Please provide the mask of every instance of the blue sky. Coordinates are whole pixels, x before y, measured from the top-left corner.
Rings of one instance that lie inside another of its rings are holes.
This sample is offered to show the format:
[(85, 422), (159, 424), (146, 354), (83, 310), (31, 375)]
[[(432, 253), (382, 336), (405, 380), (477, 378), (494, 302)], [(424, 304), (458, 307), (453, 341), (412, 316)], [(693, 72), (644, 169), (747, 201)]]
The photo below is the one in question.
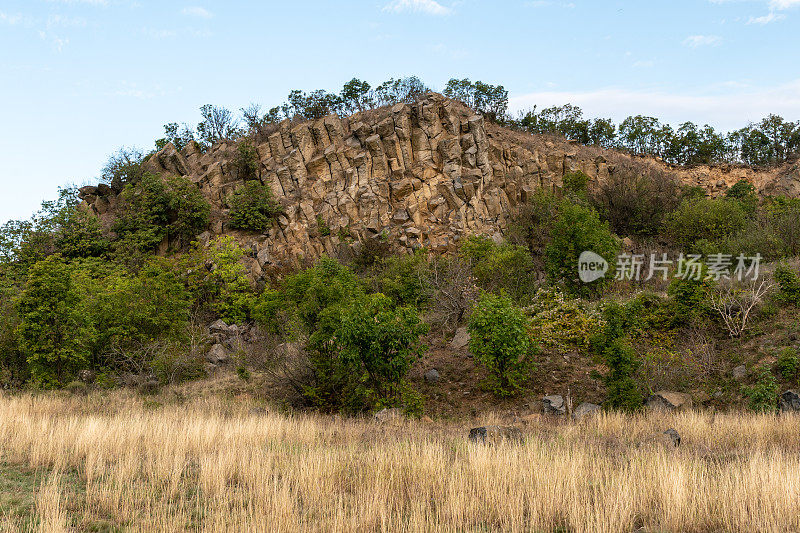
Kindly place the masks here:
[(237, 109), (253, 101), (268, 106), (280, 104), (292, 88), (337, 90), (354, 75), (375, 84), (392, 77), (416, 74), (435, 89), (441, 89), (450, 77), (466, 77), (504, 85), (509, 90), (512, 110), (570, 102), (582, 106), (588, 116), (608, 116), (618, 121), (630, 114), (651, 114), (673, 124), (689, 120), (731, 130), (774, 111), (791, 120), (800, 120), (800, 73), (794, 55), (800, 47), (800, 0), (589, 1), (585, 0), (407, 0), (252, 2), (113, 0), (0, 0), (0, 109), (5, 127), (0, 128), (0, 221), (28, 217), (43, 199), (55, 197), (58, 185), (94, 182), (107, 156), (123, 145), (150, 149), (166, 122), (198, 122), (200, 105), (211, 103)]

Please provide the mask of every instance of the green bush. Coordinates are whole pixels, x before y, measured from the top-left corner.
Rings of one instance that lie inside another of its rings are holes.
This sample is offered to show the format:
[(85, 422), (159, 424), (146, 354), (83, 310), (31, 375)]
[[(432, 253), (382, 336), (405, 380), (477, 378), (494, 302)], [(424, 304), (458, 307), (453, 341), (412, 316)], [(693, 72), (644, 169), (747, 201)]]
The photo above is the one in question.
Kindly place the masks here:
[(240, 142), (237, 147), (237, 155), (235, 160), (235, 164), (238, 178), (244, 180), (253, 180), (258, 178), (258, 154), (256, 149), (249, 141), (245, 140)]
[(490, 292), (506, 291), (515, 302), (524, 302), (529, 300), (537, 288), (536, 268), (532, 257), (526, 247), (504, 243), (498, 244), (486, 236), (471, 236), (462, 245), (460, 251), (463, 257), (468, 260), (479, 287)]
[(565, 192), (566, 192), (579, 198), (585, 198), (588, 188), (589, 177), (584, 173), (579, 170), (578, 171), (566, 172), (563, 177), (562, 181)]
[(563, 201), (551, 192), (541, 188), (536, 190), (526, 203), (519, 207), (512, 217), (509, 227), (509, 240), (515, 244), (527, 246), (534, 256), (543, 256), (546, 245), (550, 242), (552, 229), (558, 217), (559, 211)]
[(643, 398), (635, 378), (640, 362), (633, 349), (627, 341), (626, 337), (632, 323), (633, 316), (630, 309), (616, 302), (611, 302), (603, 311), (606, 324), (601, 332), (592, 339), (592, 346), (608, 369), (603, 379), (607, 394), (605, 404), (609, 408), (627, 411), (635, 411), (641, 407)]
[(768, 366), (763, 366), (758, 369), (758, 379), (755, 385), (743, 388), (743, 394), (748, 400), (748, 408), (754, 411), (767, 413), (776, 411), (779, 388), (774, 376)]
[(280, 205), (275, 200), (272, 190), (268, 185), (264, 185), (257, 181), (249, 181), (235, 190), (227, 202), (230, 208), (231, 228), (252, 231), (263, 231), (269, 228), (274, 220), (282, 211)]
[(795, 382), (797, 381), (798, 373), (800, 370), (800, 359), (796, 350), (787, 346), (787, 348), (782, 349), (775, 364), (775, 369), (785, 380)]
[(682, 249), (686, 251), (692, 251), (697, 249), (697, 243), (703, 241), (714, 244), (729, 238), (745, 228), (747, 220), (745, 212), (740, 203), (735, 200), (702, 198), (697, 200), (689, 200), (682, 202), (678, 209), (669, 216), (665, 222), (667, 235)]
[(468, 328), (470, 334), (469, 349), (477, 363), (485, 367), (490, 375), (490, 386), (495, 393), (501, 396), (511, 396), (522, 390), (527, 370), (532, 364), (532, 357), (534, 353), (534, 345), (528, 331), (528, 320), (522, 310), (514, 306), (512, 300), (506, 296), (484, 293), (477, 303), (469, 319)]
[(726, 191), (725, 196), (727, 198), (737, 201), (748, 216), (754, 215), (758, 206), (758, 196), (755, 188), (751, 183), (743, 179), (738, 181)]
[(774, 270), (773, 277), (778, 285), (778, 291), (774, 297), (780, 301), (794, 305), (800, 305), (800, 278), (796, 270), (785, 264), (781, 264)]
[(168, 243), (174, 243), (180, 246), (187, 244), (208, 226), (210, 215), (210, 206), (196, 185), (184, 177), (172, 176), (162, 177), (146, 173), (139, 181), (126, 185), (121, 195), (122, 202), (118, 213), (118, 217), (112, 228), (119, 237), (116, 247), (119, 256), (124, 259), (131, 254), (153, 252), (166, 238)]
[(17, 305), (20, 321), (18, 329), (20, 348), (26, 358), (33, 382), (44, 387), (56, 387), (73, 380), (78, 371), (90, 366), (91, 349), (95, 336), (95, 331), (81, 303), (80, 295), (72, 280), (72, 269), (60, 256), (54, 255), (33, 265), (30, 270), (27, 282)]
[[(551, 283), (561, 282), (570, 293), (583, 296), (598, 295), (614, 275), (615, 266), (619, 245), (618, 239), (611, 233), (607, 223), (601, 222), (596, 211), (588, 207), (566, 203), (561, 209), (552, 231), (551, 240), (545, 249), (545, 269)], [(591, 283), (582, 283), (578, 276), (578, 258), (583, 251), (591, 251), (603, 257), (609, 264), (609, 269), (605, 276)]]
[[(251, 317), (256, 300), (247, 270), (241, 261), (245, 253), (232, 236), (222, 236), (212, 240), (206, 247), (196, 243), (190, 251), (178, 259), (179, 271), (184, 273), (184, 282), (196, 305), (201, 307), (206, 306), (226, 321), (240, 324)], [(205, 265), (214, 265), (210, 270)]]
[(375, 292), (380, 292), (391, 298), (396, 305), (420, 308), (429, 301), (432, 289), (429, 285), (426, 274), (428, 267), (428, 260), (426, 252), (421, 249), (411, 254), (397, 255), (391, 256), (373, 267), (369, 276), (371, 286)]
[(713, 284), (711, 280), (705, 279), (705, 267), (702, 267), (700, 276), (675, 278), (671, 281), (667, 291), (669, 297), (668, 306), (671, 318), (670, 322), (671, 327), (689, 326), (698, 318), (709, 313), (710, 307), (708, 299), (709, 291)]

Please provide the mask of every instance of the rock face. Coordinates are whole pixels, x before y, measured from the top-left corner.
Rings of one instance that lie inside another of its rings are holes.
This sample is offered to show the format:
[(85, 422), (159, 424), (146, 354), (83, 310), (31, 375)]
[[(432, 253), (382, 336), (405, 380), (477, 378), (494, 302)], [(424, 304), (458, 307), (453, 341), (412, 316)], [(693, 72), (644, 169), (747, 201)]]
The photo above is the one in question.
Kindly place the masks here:
[[(226, 197), (245, 182), (238, 174), (236, 140), (222, 140), (203, 153), (194, 142), (178, 151), (171, 143), (147, 159), (146, 169), (155, 173), (187, 176), (212, 204), (212, 221), (201, 242), (221, 233), (233, 235), (250, 253), (247, 266), (256, 280), (264, 276), (266, 267), (337, 254), (341, 248), (382, 235), (397, 250), (425, 247), (435, 252), (454, 248), (463, 237), (476, 233), (500, 237), (515, 207), (527, 201), (537, 188), (558, 189), (566, 172), (581, 170), (594, 181), (602, 181), (615, 171), (618, 161), (666, 169), (686, 183), (703, 185), (713, 194), (718, 194), (744, 176), (761, 189), (776, 176), (756, 174), (752, 169), (718, 168), (672, 169), (654, 159), (640, 158), (513, 131), (490, 124), (469, 108), (435, 93), (427, 93), (416, 102), (357, 113), (344, 119), (335, 115), (299, 123), (284, 120), (269, 137), (256, 140), (258, 179), (271, 187), (285, 212), (262, 234), (234, 231), (228, 227)], [(88, 209), (106, 219), (112, 218), (118, 196), (108, 186), (85, 187), (79, 192)], [(795, 171), (782, 176), (781, 188), (794, 190), (800, 177)], [(321, 233), (320, 220), (330, 230)]]
[(469, 435), (469, 439), (474, 442), (484, 444), (497, 444), (503, 441), (520, 442), (523, 440), (522, 432), (519, 428), (503, 426), (484, 426), (471, 429)]
[(670, 411), (692, 409), (692, 399), (690, 395), (682, 393), (665, 391), (660, 391), (647, 398), (646, 403), (646, 407), (653, 410), (663, 410)]

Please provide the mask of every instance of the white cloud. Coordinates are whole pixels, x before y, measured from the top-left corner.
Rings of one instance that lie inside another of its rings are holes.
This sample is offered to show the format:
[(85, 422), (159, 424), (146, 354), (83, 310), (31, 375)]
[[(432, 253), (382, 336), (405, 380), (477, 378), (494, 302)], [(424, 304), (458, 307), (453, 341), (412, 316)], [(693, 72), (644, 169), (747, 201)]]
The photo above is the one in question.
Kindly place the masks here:
[(563, 8), (567, 8), (571, 9), (575, 7), (575, 4), (571, 2), (556, 2), (549, 0), (533, 0), (526, 2), (527, 6), (536, 8), (541, 7), (547, 7), (554, 6)]
[(75, 4), (84, 4), (98, 6), (108, 6), (108, 0), (47, 0), (52, 3)]
[(53, 14), (48, 17), (46, 24), (46, 28), (61, 27), (85, 27), (87, 23), (85, 19), (77, 17), (68, 17), (56, 14)]
[(453, 11), (434, 0), (393, 0), (392, 2), (383, 7), (383, 11), (396, 13), (407, 12), (421, 13), (440, 16), (449, 14)]
[(38, 34), (41, 39), (50, 43), (54, 50), (60, 53), (62, 52), (65, 46), (69, 44), (69, 38), (62, 38), (50, 33), (43, 31), (39, 31)]
[(205, 19), (210, 19), (214, 16), (211, 12), (204, 8), (199, 6), (191, 6), (183, 9), (182, 12), (185, 15), (192, 16)]
[(800, 0), (770, 0), (769, 4), (770, 8), (775, 9), (782, 10), (791, 8), (796, 6), (800, 6)]
[(655, 65), (654, 61), (650, 60), (637, 60), (631, 65), (635, 68), (651, 68)]
[(773, 12), (768, 13), (770, 14), (758, 17), (750, 17), (747, 24), (756, 24), (765, 25), (770, 23), (779, 21), (785, 19), (785, 15), (781, 14), (777, 14)]
[(22, 16), (18, 14), (12, 15), (2, 12), (0, 12), (0, 23), (6, 23), (4, 24), (14, 25), (18, 24), (24, 20)]
[(790, 83), (768, 88), (756, 87), (736, 81), (724, 82), (701, 93), (685, 94), (656, 90), (631, 90), (612, 88), (581, 92), (559, 91), (545, 91), (510, 97), (509, 106), (512, 112), (530, 110), (535, 104), (539, 108), (570, 103), (582, 107), (587, 117), (609, 117), (618, 122), (630, 115), (641, 114), (657, 117), (663, 121), (675, 125), (689, 120), (701, 124), (708, 123), (725, 131), (742, 127), (749, 122), (759, 120), (770, 113), (776, 113), (790, 120), (797, 120), (800, 116), (800, 78)]
[(720, 36), (714, 35), (693, 35), (686, 38), (683, 42), (684, 45), (692, 48), (696, 48), (702, 46), (715, 46), (719, 44), (722, 40)]

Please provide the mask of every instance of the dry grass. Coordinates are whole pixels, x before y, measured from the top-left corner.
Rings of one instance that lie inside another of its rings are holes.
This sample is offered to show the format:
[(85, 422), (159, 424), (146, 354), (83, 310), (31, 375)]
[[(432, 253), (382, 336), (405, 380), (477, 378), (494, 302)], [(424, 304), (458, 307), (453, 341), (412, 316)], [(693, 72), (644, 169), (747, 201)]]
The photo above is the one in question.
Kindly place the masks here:
[[(133, 396), (116, 393), (86, 398), (26, 395), (0, 398), (0, 448), (3, 464), (32, 468), (39, 473), (34, 516), (27, 520), (0, 516), (1, 530), (75, 531), (88, 529), (98, 516), (124, 531), (490, 531), (631, 531), (643, 527), (649, 531), (799, 531), (800, 522), (800, 417), (696, 413), (631, 417), (607, 415), (575, 424), (534, 421), (525, 427), (525, 443), (487, 446), (467, 442), (469, 424), (404, 422), (389, 426), (363, 420), (250, 413), (251, 404), (216, 398), (180, 405), (152, 406)], [(669, 449), (657, 436), (668, 427), (676, 427), (684, 439), (681, 448)], [(62, 473), (74, 472), (81, 487), (81, 498), (64, 495)]]

